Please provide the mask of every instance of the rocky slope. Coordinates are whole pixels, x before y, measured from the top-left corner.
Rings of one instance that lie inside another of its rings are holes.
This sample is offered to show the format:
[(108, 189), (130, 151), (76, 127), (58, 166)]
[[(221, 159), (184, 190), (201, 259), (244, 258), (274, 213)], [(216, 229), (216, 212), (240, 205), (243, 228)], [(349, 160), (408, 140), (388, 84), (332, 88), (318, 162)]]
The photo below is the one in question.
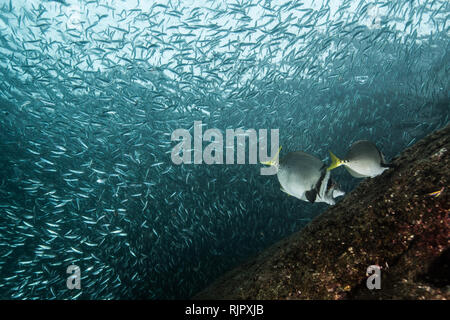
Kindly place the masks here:
[[(226, 274), (192, 299), (450, 299), (450, 219), (449, 215), (450, 145), (450, 125), (428, 136), (406, 150), (392, 162), (397, 166), (372, 179), (364, 180), (340, 202), (323, 213), (302, 230), (272, 246), (254, 258)], [(381, 290), (368, 290), (366, 284), (366, 271), (369, 265), (381, 266)], [(442, 190), (439, 195), (429, 193)]]

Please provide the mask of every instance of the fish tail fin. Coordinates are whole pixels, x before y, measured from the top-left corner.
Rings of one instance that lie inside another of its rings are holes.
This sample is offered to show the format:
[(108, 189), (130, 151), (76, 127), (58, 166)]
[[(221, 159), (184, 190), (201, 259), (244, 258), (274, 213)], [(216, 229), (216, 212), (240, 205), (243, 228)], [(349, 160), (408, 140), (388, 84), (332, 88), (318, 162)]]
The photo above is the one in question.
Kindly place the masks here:
[(329, 151), (332, 162), (330, 166), (326, 169), (329, 171), (330, 171), (344, 164), (344, 163), (345, 162), (340, 159), (330, 151)]
[(279, 149), (275, 155), (272, 159), (272, 160), (261, 162), (261, 164), (272, 166), (278, 166), (279, 162), (279, 154), (282, 148), (280, 145)]

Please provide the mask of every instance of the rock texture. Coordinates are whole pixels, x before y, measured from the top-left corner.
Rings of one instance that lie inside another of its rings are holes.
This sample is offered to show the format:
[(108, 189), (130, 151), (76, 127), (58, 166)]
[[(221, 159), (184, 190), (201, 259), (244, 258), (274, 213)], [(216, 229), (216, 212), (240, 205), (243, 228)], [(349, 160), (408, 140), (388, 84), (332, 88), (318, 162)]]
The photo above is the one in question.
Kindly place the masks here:
[[(365, 179), (337, 205), (331, 207), (300, 231), (272, 246), (254, 258), (226, 274), (192, 299), (450, 299), (450, 219), (449, 214), (450, 174), (450, 125), (428, 136), (406, 150), (392, 162), (397, 166), (372, 179)], [(369, 290), (366, 286), (366, 271), (369, 265), (381, 266), (381, 290)], [(442, 189), (439, 195), (429, 194)]]

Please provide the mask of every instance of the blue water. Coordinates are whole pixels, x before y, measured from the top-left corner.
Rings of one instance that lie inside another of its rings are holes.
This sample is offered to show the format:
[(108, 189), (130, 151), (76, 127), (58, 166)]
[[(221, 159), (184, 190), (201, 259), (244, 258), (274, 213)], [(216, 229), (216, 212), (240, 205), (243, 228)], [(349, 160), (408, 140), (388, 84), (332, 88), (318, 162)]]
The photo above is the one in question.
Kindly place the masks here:
[[(276, 176), (260, 176), (261, 164), (173, 164), (170, 153), (177, 143), (170, 139), (175, 129), (186, 129), (193, 134), (194, 121), (202, 121), (204, 130), (216, 128), (225, 135), (225, 129), (278, 129), (281, 154), (300, 149), (329, 163), (328, 150), (342, 156), (354, 140), (367, 139), (376, 143), (388, 161), (432, 131), (449, 124), (449, 3), (445, 1), (385, 1), (372, 6), (365, 1), (271, 1), (176, 1), (151, 3), (142, 1), (0, 1), (0, 299), (188, 299), (231, 268), (284, 237), (298, 231), (329, 206), (304, 202), (281, 192)], [(341, 168), (332, 171), (332, 176), (348, 193), (360, 182)], [(82, 289), (67, 288), (67, 266), (79, 266)]]

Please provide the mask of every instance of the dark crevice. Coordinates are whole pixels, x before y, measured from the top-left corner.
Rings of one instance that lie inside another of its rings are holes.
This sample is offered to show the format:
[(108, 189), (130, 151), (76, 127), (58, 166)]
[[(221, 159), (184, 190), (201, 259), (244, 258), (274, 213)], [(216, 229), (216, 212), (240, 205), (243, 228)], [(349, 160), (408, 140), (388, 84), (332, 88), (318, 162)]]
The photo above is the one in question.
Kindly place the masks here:
[(438, 257), (432, 262), (428, 269), (426, 273), (417, 276), (417, 281), (421, 281), (427, 284), (436, 288), (445, 288), (446, 286), (450, 286), (450, 248), (448, 248)]

